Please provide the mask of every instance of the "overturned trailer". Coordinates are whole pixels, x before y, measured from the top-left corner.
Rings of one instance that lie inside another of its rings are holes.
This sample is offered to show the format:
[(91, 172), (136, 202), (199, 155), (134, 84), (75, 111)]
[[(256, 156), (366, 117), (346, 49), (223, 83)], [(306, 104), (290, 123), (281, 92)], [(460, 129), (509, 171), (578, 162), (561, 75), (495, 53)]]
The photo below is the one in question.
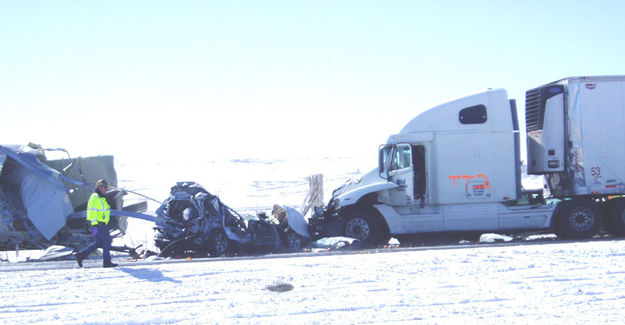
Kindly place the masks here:
[[(18, 247), (26, 249), (42, 249), (54, 245), (68, 246), (77, 249), (88, 245), (92, 239), (85, 217), (86, 204), (97, 179), (106, 178), (113, 189), (117, 186), (117, 177), (114, 167), (114, 160), (112, 156), (102, 156), (82, 158), (71, 158), (48, 161), (44, 152), (51, 150), (58, 150), (68, 153), (63, 149), (44, 149), (37, 145), (30, 144), (26, 146), (15, 145), (7, 146), (0, 145), (0, 249), (12, 249)], [(107, 193), (106, 197), (112, 208), (110, 228), (113, 237), (119, 237), (125, 233), (127, 225), (126, 217), (137, 215), (148, 207), (145, 201), (129, 206), (124, 206), (123, 197), (127, 192), (116, 189)], [(122, 251), (127, 248), (117, 248)]]
[(276, 213), (275, 218), (268, 216), (264, 213), (259, 213), (255, 216), (243, 216), (223, 203), (218, 197), (210, 193), (197, 183), (191, 182), (180, 182), (171, 188), (170, 195), (157, 210), (155, 243), (161, 252), (161, 256), (172, 257), (191, 255), (200, 255), (221, 256), (257, 250), (297, 250), (302, 248), (304, 244), (308, 242), (310, 237), (307, 230), (307, 224), (302, 215), (294, 209), (289, 207), (281, 207), (274, 209)]

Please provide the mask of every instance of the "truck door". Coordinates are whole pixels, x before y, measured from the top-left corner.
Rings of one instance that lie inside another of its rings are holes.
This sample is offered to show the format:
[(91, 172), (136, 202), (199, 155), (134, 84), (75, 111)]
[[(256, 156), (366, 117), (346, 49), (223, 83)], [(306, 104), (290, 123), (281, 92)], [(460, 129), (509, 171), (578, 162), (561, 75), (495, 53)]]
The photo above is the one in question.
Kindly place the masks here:
[(414, 174), (414, 199), (424, 199), (426, 194), (426, 167), (425, 150), (424, 146), (418, 145), (412, 145), (412, 158)]
[(409, 144), (399, 144), (394, 147), (391, 158), (389, 173), (389, 181), (390, 181), (398, 185), (398, 188), (391, 190), (390, 197), (392, 205), (409, 205), (414, 203), (415, 197), (414, 176), (412, 148)]

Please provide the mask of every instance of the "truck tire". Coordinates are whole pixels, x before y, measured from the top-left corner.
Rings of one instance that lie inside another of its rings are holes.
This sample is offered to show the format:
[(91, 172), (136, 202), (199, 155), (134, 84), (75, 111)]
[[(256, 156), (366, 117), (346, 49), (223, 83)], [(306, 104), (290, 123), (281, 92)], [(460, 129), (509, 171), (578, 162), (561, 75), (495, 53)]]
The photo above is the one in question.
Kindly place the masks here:
[(214, 229), (209, 236), (207, 243), (207, 251), (211, 257), (216, 257), (225, 256), (228, 251), (230, 247), (230, 243), (228, 238), (225, 233), (222, 229)]
[(604, 226), (606, 231), (611, 234), (617, 236), (625, 236), (625, 198), (616, 198), (606, 202), (606, 216)]
[(346, 217), (342, 233), (347, 237), (358, 239), (361, 243), (361, 247), (375, 247), (387, 243), (390, 237), (382, 226), (371, 208), (356, 208), (348, 211)]
[(562, 206), (559, 210), (557, 217), (556, 233), (558, 237), (575, 239), (590, 238), (597, 232), (601, 223), (601, 214), (597, 203), (589, 199), (575, 199), (561, 202)]

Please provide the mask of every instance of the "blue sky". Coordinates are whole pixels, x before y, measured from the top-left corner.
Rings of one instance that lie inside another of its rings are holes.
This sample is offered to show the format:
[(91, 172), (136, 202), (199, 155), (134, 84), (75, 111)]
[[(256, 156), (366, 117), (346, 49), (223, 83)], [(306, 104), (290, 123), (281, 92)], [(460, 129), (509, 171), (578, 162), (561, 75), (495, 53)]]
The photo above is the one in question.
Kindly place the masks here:
[(489, 88), (506, 88), (522, 109), (525, 90), (569, 76), (625, 74), (624, 1), (228, 1), (0, 1), (0, 108), (2, 112), (2, 144), (24, 144), (32, 141), (48, 147), (64, 147), (76, 155), (108, 154), (143, 157), (160, 151), (196, 158), (367, 155), (375, 155), (378, 145), (397, 132), (414, 116), (431, 106)]

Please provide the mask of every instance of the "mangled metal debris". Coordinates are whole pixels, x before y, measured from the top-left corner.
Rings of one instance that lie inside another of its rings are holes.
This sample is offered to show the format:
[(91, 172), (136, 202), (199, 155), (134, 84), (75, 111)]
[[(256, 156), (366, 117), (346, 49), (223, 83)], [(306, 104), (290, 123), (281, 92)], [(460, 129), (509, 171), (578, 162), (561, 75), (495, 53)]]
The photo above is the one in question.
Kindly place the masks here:
[(299, 250), (310, 240), (306, 228), (306, 222), (301, 214), (289, 207), (274, 207), (274, 216), (270, 217), (264, 213), (260, 213), (255, 216), (243, 216), (221, 202), (219, 198), (211, 194), (198, 184), (193, 182), (180, 182), (171, 188), (170, 196), (156, 211), (157, 215), (155, 243), (160, 250), (162, 256), (169, 257), (183, 256), (192, 254), (199, 255), (221, 256), (249, 251), (264, 250)]
[[(44, 149), (37, 145), (30, 144), (26, 146), (0, 146), (0, 249), (48, 249), (38, 260), (49, 260), (71, 257), (72, 252), (89, 244), (92, 238), (85, 216), (86, 202), (93, 191), (95, 180), (102, 178), (107, 179), (112, 190), (107, 193), (106, 197), (111, 206), (111, 234), (113, 238), (123, 236), (127, 228), (127, 217), (134, 217), (156, 223), (155, 243), (164, 257), (199, 255), (222, 256), (248, 253), (301, 251), (304, 247), (315, 249), (349, 249), (358, 247), (358, 241), (340, 239), (332, 243), (312, 242), (308, 231), (309, 225), (303, 215), (293, 208), (275, 204), (270, 216), (263, 212), (252, 215), (242, 215), (225, 205), (216, 197), (194, 182), (181, 182), (172, 187), (169, 198), (163, 202), (156, 212), (156, 216), (143, 214), (147, 207), (146, 201), (125, 207), (123, 198), (127, 191), (118, 188), (113, 156), (83, 157), (49, 160), (44, 153), (51, 149)], [(321, 174), (310, 178), (311, 188), (303, 205), (303, 211), (318, 207), (323, 192)], [(139, 258), (140, 254), (135, 249), (124, 246), (110, 249), (130, 253), (132, 258)], [(65, 149), (53, 149), (66, 153)]]
[[(11, 249), (19, 247), (26, 249), (44, 249), (53, 245), (67, 246), (77, 248), (88, 245), (92, 238), (89, 229), (89, 225), (85, 220), (86, 203), (97, 179), (105, 177), (114, 188), (117, 184), (113, 156), (103, 156), (83, 158), (71, 158), (49, 161), (44, 153), (49, 150), (33, 144), (27, 146), (0, 146), (0, 249)], [(128, 207), (123, 207), (123, 198), (125, 191), (117, 189), (107, 193), (106, 197), (111, 206), (111, 220), (112, 237), (118, 237), (126, 232), (126, 217), (144, 211), (148, 205), (144, 202)], [(63, 149), (52, 149), (59, 151), (68, 152)]]

